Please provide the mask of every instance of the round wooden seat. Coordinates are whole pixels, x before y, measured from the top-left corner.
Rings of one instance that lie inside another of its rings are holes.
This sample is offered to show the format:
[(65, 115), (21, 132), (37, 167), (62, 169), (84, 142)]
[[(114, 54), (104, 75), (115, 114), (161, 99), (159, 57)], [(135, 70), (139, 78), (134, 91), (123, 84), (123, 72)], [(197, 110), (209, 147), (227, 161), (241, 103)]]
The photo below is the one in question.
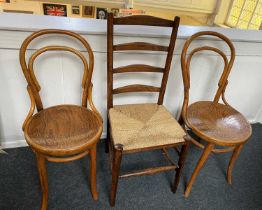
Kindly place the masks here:
[(102, 124), (99, 119), (97, 115), (92, 111), (86, 108), (80, 106), (72, 105), (61, 105), (57, 106), (54, 106), (43, 110), (34, 115), (27, 124), (25, 128), (25, 136), (27, 143), (31, 146), (36, 150), (49, 155), (70, 155), (75, 154), (81, 152), (85, 150), (90, 146), (94, 144), (99, 138), (102, 132)]
[(206, 140), (216, 144), (223, 145), (234, 145), (245, 142), (250, 136), (252, 131), (250, 125), (241, 113), (240, 113), (231, 107), (226, 105), (209, 101), (201, 101), (192, 104), (188, 107), (187, 114), (187, 120), (193, 132), (200, 137)]

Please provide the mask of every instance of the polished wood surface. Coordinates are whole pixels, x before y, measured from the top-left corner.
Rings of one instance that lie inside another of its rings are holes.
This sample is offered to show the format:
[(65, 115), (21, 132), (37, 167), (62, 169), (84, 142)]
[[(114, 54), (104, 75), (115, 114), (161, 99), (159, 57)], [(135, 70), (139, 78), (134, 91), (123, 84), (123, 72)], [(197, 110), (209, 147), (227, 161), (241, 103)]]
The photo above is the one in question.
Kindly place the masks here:
[(42, 190), (42, 201), (41, 210), (43, 210), (47, 209), (48, 203), (48, 197), (49, 193), (48, 186), (48, 178), (46, 168), (46, 160), (44, 156), (39, 153), (36, 153), (37, 165), (39, 174), (40, 182)]
[(119, 178), (126, 178), (136, 176), (150, 175), (155, 174), (161, 172), (173, 170), (178, 168), (177, 165), (168, 165), (170, 166), (165, 166), (150, 168), (145, 169), (141, 170), (137, 170), (136, 172), (133, 172), (125, 174), (119, 176)]
[(211, 142), (215, 143), (219, 145), (233, 145), (244, 142), (250, 137), (251, 133), (251, 126), (243, 116), (243, 115), (231, 107), (226, 105), (214, 102), (206, 101), (201, 101), (192, 104), (188, 107), (187, 114), (187, 120), (191, 129), (195, 133), (200, 137)]
[(113, 69), (113, 73), (120, 73), (137, 72), (157, 72), (162, 73), (164, 72), (164, 68), (157, 67), (143, 64), (132, 64), (134, 65), (130, 65), (118, 67)]
[(98, 117), (90, 110), (80, 106), (72, 105), (60, 105), (45, 109), (41, 111), (34, 115), (28, 123), (25, 132), (26, 138), (30, 145), (31, 145), (38, 151), (45, 154), (52, 155), (67, 155), (79, 152), (89, 147), (96, 142), (100, 135), (102, 131), (101, 124)]
[[(24, 40), (20, 49), (20, 62), (23, 72), (28, 83), (27, 89), (31, 102), (31, 106), (22, 127), (27, 142), (36, 154), (38, 168), (42, 192), (42, 202), (41, 209), (44, 210), (48, 208), (48, 180), (46, 168), (46, 161), (56, 162), (59, 163), (72, 161), (83, 157), (89, 154), (90, 164), (90, 169), (89, 176), (91, 191), (94, 200), (98, 200), (98, 195), (96, 187), (96, 146), (97, 142), (100, 138), (102, 131), (102, 118), (93, 103), (92, 96), (92, 88), (93, 86), (91, 81), (93, 72), (94, 58), (91, 47), (85, 39), (79, 35), (73, 32), (64, 30), (47, 29), (38, 31), (33, 33)], [(84, 67), (84, 71), (82, 79), (82, 102), (81, 106), (75, 105), (60, 105), (47, 108), (44, 107), (39, 93), (41, 88), (34, 73), (34, 62), (39, 56), (48, 51), (65, 51), (70, 52), (79, 58), (82, 62)], [(75, 39), (81, 43), (87, 53), (87, 57), (81, 52), (70, 47), (56, 45), (43, 47), (37, 50), (29, 57), (28, 62), (26, 60), (26, 51), (31, 42), (37, 38), (50, 34), (64, 35)], [(36, 106), (38, 113), (34, 114)], [(86, 107), (89, 105), (90, 109)]]
[[(252, 132), (251, 127), (243, 115), (233, 108), (227, 101), (225, 95), (225, 91), (228, 84), (228, 77), (233, 65), (235, 58), (235, 49), (229, 38), (217, 32), (207, 31), (199, 32), (191, 36), (185, 43), (181, 56), (181, 63), (184, 87), (184, 101), (182, 109), (181, 120), (184, 124), (185, 128), (191, 131), (203, 140), (208, 142), (207, 147), (191, 137), (191, 142), (200, 148), (204, 150), (202, 155), (196, 166), (190, 179), (185, 192), (185, 196), (188, 197), (194, 182), (200, 170), (209, 156), (210, 153), (223, 153), (233, 151), (233, 153), (228, 168), (227, 177), (228, 183), (232, 183), (232, 169), (243, 145), (249, 138)], [(218, 83), (218, 88), (213, 101), (198, 101), (190, 105), (189, 104), (190, 76), (190, 63), (194, 55), (202, 51), (211, 51), (218, 54), (223, 58), (224, 64), (223, 72)], [(225, 53), (215, 47), (207, 46), (200, 47), (193, 49), (189, 53), (188, 50), (192, 42), (197, 38), (202, 37), (203, 36), (213, 36), (225, 42), (230, 50), (230, 57), (228, 58)], [(216, 145), (227, 147), (225, 148), (215, 148)], [(219, 103), (220, 98), (223, 104)]]
[(190, 179), (186, 188), (185, 195), (185, 197), (188, 197), (191, 191), (191, 189), (193, 185), (194, 181), (195, 183), (196, 178), (199, 173), (200, 169), (201, 169), (208, 158), (210, 154), (211, 153), (214, 146), (213, 144), (209, 143), (205, 148), (198, 162), (196, 167), (193, 172), (193, 173), (190, 178)]
[(229, 184), (232, 184), (232, 172), (234, 164), (240, 153), (243, 147), (243, 144), (238, 145), (240, 146), (236, 146), (234, 150), (228, 166), (227, 175), (227, 180)]
[[(82, 82), (83, 94), (82, 102), (82, 106), (87, 106), (87, 99), (88, 95), (87, 93), (91, 85), (91, 81), (93, 70), (94, 60), (94, 56), (91, 48), (87, 41), (83, 37), (73, 32), (64, 30), (48, 29), (44, 29), (46, 30), (41, 30), (34, 33), (27, 37), (22, 44), (19, 55), (20, 63), (24, 74), (30, 88), (32, 92), (36, 105), (38, 111), (42, 110), (43, 106), (42, 101), (39, 94), (40, 87), (33, 73), (33, 64), (36, 58), (37, 57), (44, 52), (52, 50), (58, 50), (69, 51), (73, 53), (79, 57), (83, 61), (84, 67), (84, 72)], [(28, 47), (31, 42), (35, 39), (42, 36), (49, 34), (56, 34), (65, 35), (77, 39), (83, 46), (87, 52), (88, 56), (88, 63), (86, 58), (80, 54), (83, 54), (77, 50), (68, 47), (62, 46), (49, 46), (42, 48), (38, 50), (29, 58), (29, 61), (27, 65), (25, 53)]]
[(118, 183), (120, 173), (120, 169), (122, 157), (123, 151), (123, 146), (119, 144), (115, 145), (110, 145), (113, 147), (112, 154), (112, 160), (111, 164), (112, 168), (112, 182), (110, 194), (110, 206), (114, 206), (115, 205), (116, 195)]
[[(153, 88), (141, 88), (146, 87), (141, 84), (138, 84), (137, 88), (134, 88), (134, 93), (138, 90), (147, 92), (159, 92), (158, 103), (159, 105), (163, 104), (164, 96), (168, 77), (172, 60), (178, 28), (180, 20), (180, 17), (175, 17), (173, 21), (163, 19), (155, 17), (141, 15), (128, 17), (116, 18), (113, 17), (113, 14), (109, 13), (108, 15), (107, 30), (107, 93), (108, 97), (107, 106), (108, 110), (113, 107), (113, 94), (117, 94), (127, 92), (131, 92), (133, 86), (128, 86), (123, 88), (119, 87), (117, 91), (113, 89), (113, 73), (138, 72), (163, 72), (163, 75), (161, 83), (160, 90)], [(165, 46), (145, 42), (141, 42), (123, 43), (115, 45), (113, 40), (114, 32), (114, 25), (139, 25), (150, 26), (171, 27), (172, 29), (169, 45)], [(149, 51), (163, 51), (167, 52), (166, 63), (165, 61), (164, 67), (151, 66), (143, 64), (136, 64), (128, 65), (124, 67), (113, 68), (113, 60), (115, 51), (126, 51), (124, 50)]]
[(113, 46), (113, 50), (116, 51), (138, 50), (147, 51), (162, 51), (167, 52), (169, 47), (160, 45), (150, 43), (142, 42), (131, 42), (133, 43), (128, 43), (118, 44)]
[[(149, 16), (133, 16), (121, 18), (114, 18), (112, 13), (109, 12), (107, 26), (107, 90), (108, 102), (107, 100), (108, 116), (110, 115), (109, 109), (114, 108), (113, 101), (113, 95), (115, 94), (135, 92), (155, 92), (159, 94), (158, 101), (155, 105), (158, 106), (162, 105), (164, 98), (166, 86), (170, 69), (179, 25), (179, 17), (175, 17), (173, 21), (163, 19)], [(112, 171), (112, 181), (110, 197), (110, 205), (114, 207), (115, 203), (118, 183), (119, 178), (148, 175), (170, 170), (176, 170), (176, 177), (172, 189), (175, 192), (179, 182), (184, 164), (187, 150), (189, 145), (182, 136), (180, 141), (170, 143), (162, 144), (155, 146), (140, 146), (134, 149), (124, 149), (124, 144), (114, 143), (112, 125), (113, 123), (108, 120), (107, 147), (107, 151), (109, 151)], [(123, 43), (114, 45), (113, 41), (114, 33), (114, 25), (134, 25), (155, 26), (168, 27), (172, 28), (169, 46), (156, 45), (151, 43), (141, 42)], [(165, 153), (167, 159), (170, 163), (170, 165), (140, 170), (125, 174), (120, 175), (120, 169), (122, 157), (124, 154), (147, 151), (157, 149), (162, 149)], [(166, 61), (163, 67), (152, 66), (143, 64), (134, 64), (113, 68), (114, 56), (114, 51), (124, 51), (127, 50), (163, 51), (167, 52)], [(113, 74), (126, 73), (135, 72), (160, 73), (162, 74), (162, 78), (161, 85), (158, 87), (139, 84), (128, 85), (113, 89)], [(166, 150), (180, 145), (183, 145), (181, 151), (178, 165), (171, 159)], [(134, 112), (136, 116), (145, 116), (137, 109), (132, 107), (132, 113)], [(164, 137), (159, 134), (159, 138)], [(119, 119), (115, 121), (119, 123)], [(154, 125), (156, 129), (157, 123)], [(120, 112), (119, 115), (124, 114)], [(125, 129), (126, 128), (121, 128), (120, 130)]]
[(133, 16), (129, 16), (120, 18), (115, 18), (113, 21), (114, 24), (117, 25), (137, 25), (154, 26), (171, 27), (173, 27), (173, 21), (160, 18), (146, 15), (137, 15)]
[(114, 89), (113, 90), (113, 94), (127, 93), (130, 92), (160, 92), (160, 88), (158, 87), (151, 86), (147, 85), (142, 85), (136, 84), (134, 85), (129, 85)]
[(180, 156), (178, 163), (178, 166), (175, 179), (174, 180), (174, 184), (173, 182), (172, 189), (173, 193), (176, 193), (179, 183), (180, 177), (182, 176), (182, 172), (185, 164), (186, 157), (189, 147), (189, 141), (186, 141), (185, 145), (182, 146), (181, 152), (178, 151), (176, 147), (175, 148), (175, 149), (178, 153)]

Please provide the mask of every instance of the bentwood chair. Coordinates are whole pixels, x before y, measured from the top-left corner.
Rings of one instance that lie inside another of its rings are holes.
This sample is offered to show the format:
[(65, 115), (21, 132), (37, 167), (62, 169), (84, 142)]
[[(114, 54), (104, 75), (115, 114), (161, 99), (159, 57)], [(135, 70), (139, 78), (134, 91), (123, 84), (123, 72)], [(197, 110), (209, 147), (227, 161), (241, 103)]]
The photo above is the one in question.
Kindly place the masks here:
[[(200, 170), (211, 153), (223, 153), (233, 151), (233, 153), (227, 171), (227, 180), (230, 185), (232, 182), (232, 172), (233, 166), (243, 146), (251, 135), (252, 130), (250, 125), (242, 114), (229, 105), (225, 98), (225, 90), (228, 83), (228, 77), (234, 62), (235, 56), (235, 50), (231, 41), (225, 36), (216, 32), (204, 31), (192, 35), (186, 42), (183, 48), (181, 59), (184, 87), (184, 101), (182, 111), (182, 120), (187, 130), (190, 130), (199, 138), (207, 142), (207, 145), (205, 146), (193, 138), (190, 139), (192, 143), (204, 150), (190, 179), (185, 192), (185, 196), (188, 197), (190, 193), (193, 184)], [(189, 70), (192, 58), (196, 53), (202, 51), (213, 51), (222, 57), (224, 62), (224, 67), (222, 75), (220, 78), (217, 91), (213, 101), (198, 101), (190, 105), (189, 104), (190, 74)], [(228, 60), (227, 56), (219, 49), (209, 46), (204, 46), (193, 49), (189, 54), (188, 49), (193, 41), (198, 38), (206, 35), (218, 38), (226, 43), (230, 49), (230, 59)], [(215, 148), (215, 146), (224, 146), (224, 148)], [(222, 103), (220, 103), (220, 98)]]
[[(179, 17), (175, 17), (174, 21), (148, 16), (135, 16), (116, 18), (110, 13), (108, 17), (108, 50), (107, 54), (108, 70), (107, 74), (108, 78), (108, 102), (107, 106), (108, 110), (108, 136), (107, 138), (112, 170), (112, 182), (110, 198), (110, 205), (113, 206), (115, 205), (117, 187), (119, 178), (123, 178), (151, 174), (171, 170), (176, 170), (176, 178), (172, 187), (173, 192), (176, 192), (184, 163), (188, 146), (183, 128), (179, 124), (163, 105), (163, 101), (169, 72), (179, 25)], [(114, 35), (114, 25), (134, 25), (151, 26), (170, 27), (172, 31), (170, 39), (169, 46), (163, 46), (150, 43), (141, 42), (125, 43), (114, 45), (113, 41)], [(151, 168), (120, 175), (120, 167), (123, 154), (128, 154), (132, 153), (152, 150), (161, 149), (171, 163), (170, 165), (155, 168)], [(118, 67), (113, 67), (114, 59), (113, 60), (114, 52), (127, 51), (162, 51), (167, 53), (164, 67), (159, 67), (141, 64), (135, 64)], [(123, 86), (124, 87), (113, 88), (113, 75), (118, 74), (130, 73), (133, 72), (144, 72), (158, 74), (162, 74), (162, 84), (158, 87), (138, 84)], [(158, 94), (158, 102), (156, 103), (113, 105), (113, 95), (118, 94), (127, 93), (132, 92), (154, 92)], [(182, 145), (178, 165), (169, 157), (168, 148), (176, 149), (176, 147)]]
[[(86, 40), (82, 37), (74, 32), (62, 30), (40, 30), (27, 37), (23, 43), (20, 50), (20, 62), (23, 72), (28, 83), (27, 89), (31, 100), (31, 105), (30, 110), (23, 125), (23, 129), (26, 141), (35, 153), (36, 157), (42, 190), (42, 205), (41, 209), (47, 209), (48, 197), (48, 183), (46, 167), (45, 165), (46, 161), (55, 162), (69, 162), (83, 157), (89, 154), (90, 160), (90, 180), (91, 192), (94, 200), (98, 200), (98, 195), (96, 187), (96, 145), (102, 133), (102, 119), (95, 107), (92, 101), (92, 84), (91, 80), (92, 76), (94, 61), (92, 49)], [(70, 52), (77, 56), (83, 63), (84, 68), (82, 80), (82, 105), (60, 105), (44, 108), (39, 93), (41, 88), (36, 78), (34, 71), (34, 62), (38, 56), (48, 51), (65, 51)], [(26, 62), (26, 52), (29, 45), (33, 40), (41, 36), (50, 34), (55, 35), (62, 35), (73, 38), (82, 44), (88, 55), (88, 62), (84, 55), (79, 51), (71, 47), (54, 45), (41, 48), (35, 51), (29, 58), (28, 62)], [(35, 106), (38, 113), (34, 114)], [(88, 102), (91, 109), (87, 108)]]

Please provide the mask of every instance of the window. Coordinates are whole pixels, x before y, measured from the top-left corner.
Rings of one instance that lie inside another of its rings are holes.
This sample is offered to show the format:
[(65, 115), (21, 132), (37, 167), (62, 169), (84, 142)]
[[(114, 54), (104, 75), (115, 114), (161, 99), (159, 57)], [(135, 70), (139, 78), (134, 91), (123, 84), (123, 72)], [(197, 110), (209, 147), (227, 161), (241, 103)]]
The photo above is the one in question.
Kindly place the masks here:
[(237, 28), (246, 29), (259, 29), (262, 21), (262, 0), (233, 0), (232, 4), (226, 23), (228, 26)]

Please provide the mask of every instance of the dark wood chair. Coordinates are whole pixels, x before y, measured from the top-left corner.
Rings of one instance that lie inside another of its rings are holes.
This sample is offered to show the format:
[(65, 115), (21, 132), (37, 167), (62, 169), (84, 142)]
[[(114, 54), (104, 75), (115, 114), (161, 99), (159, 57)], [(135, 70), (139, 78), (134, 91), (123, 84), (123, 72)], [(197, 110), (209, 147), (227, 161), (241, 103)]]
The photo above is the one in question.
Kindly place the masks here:
[[(210, 153), (221, 153), (233, 151), (231, 159), (229, 163), (227, 174), (227, 180), (230, 185), (232, 182), (232, 172), (233, 166), (243, 146), (250, 137), (252, 132), (250, 124), (247, 121), (242, 114), (229, 105), (225, 98), (225, 90), (228, 83), (228, 77), (234, 62), (235, 56), (235, 50), (231, 41), (225, 36), (216, 32), (204, 31), (192, 35), (186, 42), (182, 52), (181, 59), (184, 87), (185, 88), (184, 101), (182, 111), (182, 120), (187, 130), (190, 130), (201, 139), (207, 142), (206, 146), (202, 144), (198, 141), (192, 138), (191, 139), (192, 143), (204, 150), (190, 179), (185, 192), (185, 196), (188, 197), (190, 193), (193, 184), (200, 170), (207, 159)], [(206, 50), (215, 52), (223, 58), (224, 64), (223, 72), (218, 84), (218, 88), (213, 101), (199, 101), (189, 105), (190, 73), (189, 71), (192, 58), (197, 52), (206, 51)], [(231, 54), (229, 61), (227, 56), (219, 49), (210, 46), (206, 46), (195, 48), (188, 54), (188, 49), (193, 40), (206, 35), (218, 38), (224, 41), (229, 46)], [(215, 146), (224, 146), (224, 148), (215, 148)], [(223, 103), (218, 102), (221, 99)]]
[[(171, 170), (176, 170), (176, 178), (172, 187), (173, 192), (176, 192), (184, 163), (188, 146), (187, 140), (185, 142), (186, 135), (183, 129), (179, 124), (163, 105), (163, 101), (169, 72), (179, 25), (179, 17), (175, 17), (174, 21), (166, 20), (149, 16), (134, 16), (119, 18), (115, 18), (111, 12), (108, 16), (108, 51), (107, 55), (108, 69), (108, 102), (107, 106), (108, 110), (108, 147), (111, 159), (112, 175), (112, 185), (110, 197), (110, 205), (114, 207), (117, 188), (119, 178), (151, 174)], [(114, 25), (134, 25), (153, 26), (168, 27), (172, 28), (169, 46), (163, 46), (150, 43), (141, 42), (125, 43), (114, 45), (113, 40), (114, 35), (113, 31)], [(122, 156), (124, 154), (146, 151), (161, 149), (171, 163), (170, 165), (142, 170), (126, 174), (120, 175), (120, 168)], [(113, 58), (114, 52), (125, 51), (132, 51), (132, 50), (155, 51), (162, 51), (167, 52), (166, 62), (163, 67), (158, 67), (140, 64), (135, 64), (113, 68)], [(129, 72), (145, 72), (158, 74), (162, 74), (162, 83), (159, 87), (137, 84), (117, 88), (113, 89), (113, 74), (121, 74)], [(159, 94), (157, 103), (118, 105), (113, 105), (113, 95), (131, 92), (155, 92)], [(169, 148), (175, 149), (182, 144), (178, 166), (170, 157), (168, 153)]]
[[(92, 196), (95, 200), (99, 199), (96, 187), (96, 145), (102, 133), (102, 119), (95, 107), (92, 101), (92, 84), (91, 80), (92, 76), (94, 60), (92, 50), (86, 40), (78, 34), (69, 31), (61, 30), (42, 30), (29, 35), (22, 44), (20, 51), (20, 61), (23, 72), (28, 83), (27, 89), (31, 100), (31, 107), (29, 112), (23, 125), (23, 129), (26, 141), (35, 153), (38, 167), (40, 180), (42, 188), (42, 205), (41, 209), (47, 209), (48, 201), (48, 183), (46, 167), (45, 165), (46, 161), (57, 162), (69, 162), (83, 157), (89, 154), (90, 160), (90, 183)], [(60, 105), (44, 108), (39, 93), (41, 88), (34, 73), (34, 62), (37, 57), (47, 51), (65, 51), (70, 52), (80, 58), (84, 65), (84, 71), (82, 81), (82, 105)], [(69, 36), (81, 42), (87, 52), (89, 63), (81, 52), (70, 47), (62, 46), (48, 46), (38, 49), (32, 54), (27, 63), (26, 58), (26, 52), (29, 45), (34, 39), (44, 35), (50, 34), (56, 34)], [(38, 113), (33, 114), (36, 106)], [(88, 101), (91, 109), (87, 108), (87, 101)]]

